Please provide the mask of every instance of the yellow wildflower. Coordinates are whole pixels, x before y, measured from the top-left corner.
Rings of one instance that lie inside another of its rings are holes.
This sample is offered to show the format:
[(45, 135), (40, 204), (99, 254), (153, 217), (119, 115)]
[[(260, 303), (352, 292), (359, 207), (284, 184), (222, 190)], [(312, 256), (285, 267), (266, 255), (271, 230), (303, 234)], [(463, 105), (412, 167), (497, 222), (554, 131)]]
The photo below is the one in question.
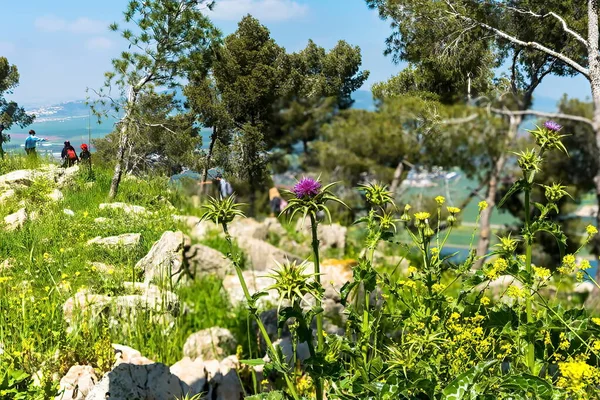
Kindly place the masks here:
[(414, 214), (414, 217), (419, 221), (424, 221), (430, 218), (430, 213), (426, 212), (418, 212)]
[(460, 208), (456, 207), (447, 207), (448, 214), (449, 213), (453, 215), (459, 213), (461, 211)]
[(559, 349), (564, 350), (568, 350), (570, 346), (570, 342), (566, 336), (567, 335), (563, 332), (561, 332), (560, 335)]
[(437, 196), (436, 198), (435, 196), (435, 200), (438, 205), (438, 206), (442, 206), (445, 202), (446, 201), (445, 197), (441, 196)]
[(60, 248), (59, 252), (62, 253), (66, 252), (65, 251), (65, 249), (64, 248)]
[(559, 272), (563, 274), (569, 274), (574, 272), (577, 267), (576, 263), (576, 259), (574, 255), (572, 254), (568, 254), (563, 257), (562, 264), (558, 269)]
[(478, 204), (479, 211), (482, 211), (488, 208), (488, 204), (487, 201), (483, 200), (484, 201), (480, 201)]
[(508, 262), (503, 258), (500, 257), (495, 260), (491, 266), (489, 264), (487, 270), (484, 272), (487, 278), (491, 280), (497, 279), (502, 272), (508, 267)]
[(584, 361), (569, 360), (568, 362), (559, 362), (559, 369), (561, 377), (557, 380), (557, 386), (565, 389), (569, 392), (577, 396), (576, 398), (588, 398), (586, 392), (586, 388), (590, 386), (596, 386), (600, 381), (600, 370), (589, 365)]
[(600, 318), (592, 318), (592, 322), (596, 324), (596, 325), (600, 325)]
[(541, 280), (545, 280), (547, 279), (551, 276), (551, 272), (548, 268), (538, 267), (532, 266), (534, 274), (535, 277)]
[(506, 292), (507, 296), (511, 297), (518, 300), (518, 299), (526, 297), (526, 291), (517, 286), (513, 285), (511, 285), (507, 290)]
[(485, 297), (482, 297), (480, 301), (481, 305), (486, 306), (488, 306), (490, 304), (491, 300), (487, 297), (483, 296)]
[(440, 317), (436, 315), (433, 315), (431, 318), (431, 322), (434, 323), (438, 322), (440, 319)]
[(584, 259), (580, 262), (579, 266), (579, 269), (584, 270), (590, 269), (591, 267), (589, 260), (585, 259)]
[(598, 233), (598, 229), (594, 226), (593, 225), (589, 225), (586, 227), (586, 231), (589, 236), (593, 236), (597, 234)]
[(440, 293), (444, 291), (446, 287), (446, 286), (442, 284), (437, 283), (433, 285), (432, 286), (432, 291), (435, 293)]
[(114, 269), (111, 268), (107, 270), (107, 273), (110, 275), (114, 274), (115, 270), (114, 272)]
[(417, 268), (413, 266), (409, 266), (407, 270), (407, 274), (409, 274), (409, 275), (417, 272)]
[(90, 214), (86, 211), (84, 211), (83, 216), (86, 217)]

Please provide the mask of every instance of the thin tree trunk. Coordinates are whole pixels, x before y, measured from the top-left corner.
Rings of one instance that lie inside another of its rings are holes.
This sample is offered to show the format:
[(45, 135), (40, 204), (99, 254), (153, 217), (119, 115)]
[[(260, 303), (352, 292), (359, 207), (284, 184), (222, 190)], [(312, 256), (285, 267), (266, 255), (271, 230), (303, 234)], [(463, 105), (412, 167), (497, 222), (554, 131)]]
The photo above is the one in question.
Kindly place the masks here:
[(392, 194), (393, 198), (396, 193), (397, 188), (400, 184), (402, 175), (404, 170), (404, 161), (402, 158), (398, 164), (394, 172), (392, 181), (391, 182), (390, 187), (389, 189)]
[[(588, 0), (588, 46), (589, 78), (594, 106), (593, 127), (596, 137), (596, 144), (598, 149), (600, 149), (600, 76), (599, 41), (598, 11), (596, 0)], [(600, 227), (600, 168), (596, 173), (594, 180), (596, 189), (597, 202), (599, 209), (596, 215), (596, 226)], [(586, 303), (590, 304), (597, 298), (600, 292), (595, 286)], [(600, 281), (600, 266), (596, 272), (596, 282)], [(598, 247), (593, 251), (598, 258)]]
[[(488, 207), (481, 212), (480, 220), (479, 237), (476, 253), (478, 257), (484, 257), (487, 253), (489, 248), (491, 235), (491, 218), (495, 205), (495, 201), (498, 189), (498, 184), (507, 160), (506, 149), (515, 140), (519, 126), (522, 120), (522, 116), (511, 116), (509, 128), (503, 146), (503, 150), (496, 161), (491, 173), (486, 194), (486, 200)], [(481, 268), (485, 258), (481, 258), (475, 264), (475, 268)]]
[(201, 193), (204, 194), (208, 191), (208, 187), (205, 183), (208, 178), (208, 172), (211, 167), (213, 153), (214, 151), (214, 147), (217, 137), (217, 128), (213, 126), (213, 130), (211, 135), (211, 139), (204, 169), (202, 176), (202, 186)]
[(122, 177), (124, 156), (125, 156), (126, 148), (128, 140), (127, 124), (129, 123), (125, 120), (121, 128), (121, 132), (118, 151), (117, 154), (117, 160), (114, 171), (109, 194), (109, 199), (112, 200), (116, 197)]

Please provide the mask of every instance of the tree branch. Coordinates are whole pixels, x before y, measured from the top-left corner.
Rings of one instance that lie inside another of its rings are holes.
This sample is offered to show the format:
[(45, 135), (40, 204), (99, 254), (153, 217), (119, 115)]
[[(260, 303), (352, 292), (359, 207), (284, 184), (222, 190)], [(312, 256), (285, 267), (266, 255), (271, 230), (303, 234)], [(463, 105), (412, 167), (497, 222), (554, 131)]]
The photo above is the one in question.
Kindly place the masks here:
[(558, 59), (571, 67), (589, 79), (589, 70), (570, 58), (563, 54), (553, 50), (537, 42), (526, 42), (515, 37), (499, 29), (485, 23), (466, 16), (459, 13), (450, 2), (450, 0), (446, 0), (446, 4), (449, 6), (451, 11), (447, 11), (447, 13), (455, 17), (479, 26), (494, 33), (498, 37), (502, 38), (512, 43), (525, 47), (537, 50), (545, 53)]
[(557, 14), (553, 12), (549, 12), (545, 14), (538, 14), (533, 12), (529, 10), (524, 10), (513, 7), (507, 6), (506, 8), (513, 11), (518, 13), (530, 15), (534, 17), (543, 19), (549, 16), (551, 16), (558, 20), (561, 24), (564, 31), (569, 34), (578, 41), (582, 44), (587, 47), (587, 42), (580, 34), (573, 30), (569, 28), (565, 20)]
[(506, 110), (495, 108), (490, 108), (491, 112), (498, 114), (510, 116), (520, 115), (525, 116), (535, 116), (549, 118), (570, 120), (572, 121), (581, 122), (593, 126), (593, 121), (587, 118), (580, 116), (570, 114), (546, 112), (534, 110), (514, 111), (510, 110)]

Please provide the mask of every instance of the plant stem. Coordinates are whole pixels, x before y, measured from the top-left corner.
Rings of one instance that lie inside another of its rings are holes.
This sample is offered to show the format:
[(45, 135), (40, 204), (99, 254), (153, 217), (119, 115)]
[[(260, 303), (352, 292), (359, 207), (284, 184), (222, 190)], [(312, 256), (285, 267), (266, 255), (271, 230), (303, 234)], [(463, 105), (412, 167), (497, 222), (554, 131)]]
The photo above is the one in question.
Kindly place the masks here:
[[(312, 238), (312, 245), (314, 257), (314, 265), (315, 279), (318, 287), (320, 288), (321, 286), (319, 251), (319, 243), (317, 231), (317, 222), (314, 215), (310, 214)], [(317, 333), (317, 349), (320, 353), (324, 347), (323, 324), (323, 315), (321, 311), (316, 317)], [(323, 383), (321, 379), (315, 379), (316, 397), (317, 400), (323, 400)], [(322, 307), (321, 300), (317, 299), (317, 306)]]
[[(234, 250), (231, 236), (228, 231), (227, 223), (222, 223), (224, 233), (229, 246), (229, 254), (234, 266), (247, 302), (251, 304), (252, 298), (250, 294), (241, 269), (237, 260), (234, 254)], [(272, 356), (279, 365), (282, 362), (279, 358), (278, 354), (268, 334), (264, 325), (256, 312), (251, 310), (251, 313), (255, 319), (262, 336), (268, 348), (271, 350)], [(284, 373), (284, 376), (288, 389), (295, 400), (299, 400), (299, 397), (296, 391), (294, 384), (290, 379), (288, 375)]]
[[(527, 364), (531, 372), (534, 373), (535, 361), (535, 355), (534, 338), (531, 334), (528, 341), (526, 356), (527, 358)], [(525, 244), (526, 246), (526, 259), (525, 264), (527, 273), (531, 276), (532, 268), (532, 238), (528, 237)], [(525, 189), (525, 227), (526, 232), (529, 232), (530, 224), (530, 189)], [(533, 320), (532, 302), (531, 298), (533, 294), (531, 287), (526, 300), (526, 306), (527, 324), (532, 324)]]

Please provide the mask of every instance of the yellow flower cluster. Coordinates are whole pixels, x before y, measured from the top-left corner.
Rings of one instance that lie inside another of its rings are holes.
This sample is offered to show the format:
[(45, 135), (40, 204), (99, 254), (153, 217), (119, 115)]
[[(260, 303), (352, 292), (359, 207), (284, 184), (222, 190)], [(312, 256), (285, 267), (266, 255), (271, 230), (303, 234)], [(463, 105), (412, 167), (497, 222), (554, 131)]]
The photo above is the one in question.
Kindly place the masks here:
[(600, 384), (600, 370), (587, 364), (584, 360), (570, 360), (568, 361), (559, 363), (559, 369), (561, 376), (557, 382), (557, 386), (566, 390), (571, 396), (570, 398), (577, 399), (589, 399), (586, 389)]
[(414, 214), (414, 217), (419, 221), (424, 221), (430, 218), (430, 213), (426, 212), (418, 212)]
[(459, 213), (461, 211), (460, 208), (456, 207), (447, 207), (448, 214), (449, 213), (453, 215)]
[(410, 275), (417, 272), (418, 271), (416, 267), (412, 266), (409, 266), (407, 270), (407, 274)]
[(480, 301), (481, 305), (486, 306), (488, 306), (490, 304), (491, 300), (487, 297), (483, 296), (485, 297), (482, 297)]
[(488, 204), (485, 200), (478, 202), (479, 211), (482, 211), (488, 208)]
[(545, 280), (551, 277), (551, 272), (549, 269), (542, 267), (537, 267), (533, 266), (534, 277), (541, 280)]
[(446, 288), (447, 287), (443, 284), (437, 283), (432, 285), (432, 291), (435, 293), (439, 293), (443, 292)]
[(577, 268), (576, 259), (574, 255), (572, 254), (568, 254), (563, 257), (562, 264), (558, 269), (559, 272), (563, 274), (569, 274), (574, 273)]
[(399, 282), (398, 280), (398, 285), (404, 287), (412, 289), (415, 289), (416, 287), (416, 282), (411, 280), (400, 280)]
[(488, 279), (493, 280), (498, 278), (502, 272), (504, 272), (508, 266), (508, 262), (503, 258), (498, 258), (490, 265), (488, 265), (488, 267), (485, 272), (484, 270), (485, 275)]
[(593, 225), (589, 225), (586, 227), (586, 231), (589, 236), (593, 236), (597, 234), (598, 233), (598, 229), (594, 226)]
[(511, 285), (506, 291), (506, 295), (515, 299), (516, 300), (522, 299), (527, 297), (527, 291), (517, 286), (513, 285)]
[(445, 197), (441, 196), (437, 196), (435, 199), (435, 200), (438, 205), (438, 206), (442, 206), (445, 202), (446, 201)]

